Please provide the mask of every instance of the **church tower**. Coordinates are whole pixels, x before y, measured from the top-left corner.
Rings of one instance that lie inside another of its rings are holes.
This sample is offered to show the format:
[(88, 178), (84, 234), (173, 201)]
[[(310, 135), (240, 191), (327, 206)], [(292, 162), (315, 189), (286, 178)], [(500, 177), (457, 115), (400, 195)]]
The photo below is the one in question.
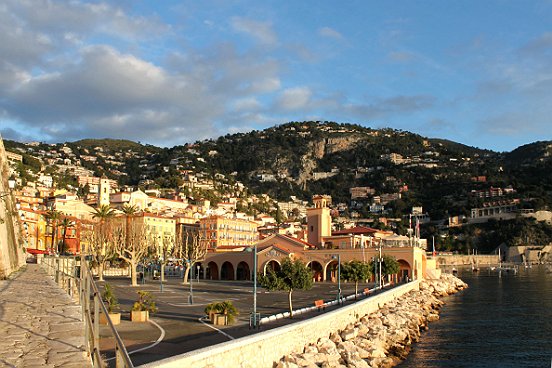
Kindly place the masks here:
[(105, 205), (109, 206), (110, 202), (110, 185), (109, 180), (104, 173), (100, 179), (99, 185), (98, 188), (98, 192), (97, 203), (98, 207)]
[(331, 218), (329, 205), (331, 204), (331, 196), (325, 195), (315, 195), (313, 198), (314, 208), (307, 208), (308, 243), (318, 246), (322, 245), (323, 237), (331, 236)]

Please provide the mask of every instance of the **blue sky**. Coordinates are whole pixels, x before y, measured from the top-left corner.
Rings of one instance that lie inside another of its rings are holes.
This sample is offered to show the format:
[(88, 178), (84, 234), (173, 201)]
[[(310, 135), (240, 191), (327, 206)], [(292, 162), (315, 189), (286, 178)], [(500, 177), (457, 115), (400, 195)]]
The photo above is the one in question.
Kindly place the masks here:
[(65, 142), (85, 138), (123, 138), (167, 147), (230, 133), (257, 130), (291, 121), (318, 120), (355, 123), (374, 128), (389, 127), (500, 151), (509, 151), (521, 145), (540, 140), (552, 140), (552, 0), (535, 1), (195, 1), (114, 1), (110, 2), (5, 0), (0, 5), (0, 131), (5, 138), (27, 141)]

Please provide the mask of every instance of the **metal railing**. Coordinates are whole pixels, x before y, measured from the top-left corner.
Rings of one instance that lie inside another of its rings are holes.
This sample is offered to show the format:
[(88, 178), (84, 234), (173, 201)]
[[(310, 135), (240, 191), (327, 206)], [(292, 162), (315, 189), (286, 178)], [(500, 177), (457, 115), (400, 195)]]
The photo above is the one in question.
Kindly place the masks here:
[(115, 343), (115, 367), (120, 368), (133, 368), (133, 364), (121, 339), (109, 316), (107, 309), (101, 297), (101, 295), (94, 280), (93, 275), (84, 258), (74, 257), (57, 257), (45, 256), (42, 263), (48, 274), (71, 296), (75, 299), (78, 297), (78, 301), (82, 308), (82, 313), (85, 326), (85, 338), (87, 351), (94, 367), (102, 368), (108, 366), (101, 355), (100, 346), (100, 312), (105, 315), (110, 332), (114, 339)]

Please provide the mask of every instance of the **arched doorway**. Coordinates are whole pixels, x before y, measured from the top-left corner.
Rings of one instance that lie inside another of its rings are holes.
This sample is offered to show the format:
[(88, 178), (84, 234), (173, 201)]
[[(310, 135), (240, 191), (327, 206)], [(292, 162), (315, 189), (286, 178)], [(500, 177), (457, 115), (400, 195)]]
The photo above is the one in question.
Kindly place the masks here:
[(326, 266), (326, 273), (325, 271), (326, 277), (325, 281), (337, 282), (337, 278), (338, 262), (335, 260), (331, 260)]
[(307, 266), (312, 272), (313, 276), (313, 280), (316, 282), (320, 282), (324, 280), (323, 275), (323, 268), (321, 264), (319, 262), (315, 261), (310, 261), (307, 265)]
[(265, 274), (265, 276), (269, 269), (271, 269), (276, 272), (280, 270), (281, 268), (280, 264), (278, 261), (274, 260), (271, 260), (266, 263), (265, 264), (263, 271), (263, 274)]
[(218, 265), (214, 262), (212, 261), (208, 263), (206, 271), (206, 279), (213, 280), (219, 280), (219, 278)]
[(237, 280), (250, 280), (251, 278), (251, 272), (249, 266), (245, 261), (242, 261), (238, 263), (236, 271), (237, 271)]
[(399, 273), (395, 276), (398, 277), (394, 280), (397, 282), (401, 282), (406, 281), (407, 278), (412, 280), (412, 269), (410, 265), (406, 260), (400, 259), (398, 260), (400, 268)]
[(234, 270), (234, 266), (229, 262), (227, 261), (222, 264), (221, 269), (221, 280), (234, 280), (235, 278)]

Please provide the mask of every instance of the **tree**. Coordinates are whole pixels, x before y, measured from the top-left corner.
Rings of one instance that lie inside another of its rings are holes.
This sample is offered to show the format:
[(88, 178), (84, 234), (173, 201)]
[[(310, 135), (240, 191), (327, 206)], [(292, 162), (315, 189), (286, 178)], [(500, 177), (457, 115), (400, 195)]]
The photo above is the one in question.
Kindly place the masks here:
[(51, 249), (54, 250), (55, 248), (55, 252), (59, 254), (59, 250), (57, 246), (54, 248), (57, 232), (57, 228), (58, 222), (61, 218), (61, 212), (56, 210), (54, 206), (51, 206), (46, 212), (45, 216), (47, 220), (47, 221), (51, 227)]
[(173, 250), (173, 256), (177, 258), (185, 260), (185, 270), (183, 278), (183, 284), (187, 284), (191, 268), (198, 262), (203, 260), (207, 251), (207, 243), (201, 240), (199, 230), (186, 228), (177, 233)]
[(94, 224), (92, 232), (87, 234), (90, 246), (91, 254), (96, 262), (98, 267), (98, 271), (99, 281), (103, 281), (103, 272), (106, 261), (115, 255), (115, 247), (114, 240), (116, 239), (112, 231), (112, 219), (114, 215), (114, 211), (107, 205), (102, 205), (93, 211), (92, 214), (93, 218), (98, 219), (98, 223)]
[[(399, 273), (400, 269), (400, 265), (394, 256), (384, 255), (382, 257), (381, 270), (382, 278), (389, 275), (393, 275)], [(370, 263), (370, 267), (371, 271), (374, 275), (378, 275), (379, 271), (378, 269), (379, 265), (376, 258)]]
[(68, 227), (74, 226), (75, 223), (73, 221), (66, 217), (65, 217), (61, 220), (60, 225), (61, 225), (63, 229), (62, 236), (62, 249), (61, 253), (63, 253), (67, 251), (67, 246), (66, 241), (67, 231)]
[(368, 263), (356, 260), (355, 260), (341, 264), (341, 279), (355, 282), (355, 300), (357, 299), (358, 289), (358, 285), (360, 281), (364, 281), (370, 278), (372, 274), (370, 267)]
[(150, 242), (147, 236), (144, 224), (139, 221), (139, 218), (125, 214), (125, 224), (118, 222), (114, 232), (116, 238), (115, 245), (115, 250), (118, 256), (124, 260), (130, 265), (131, 273), (131, 286), (138, 286), (137, 279), (137, 266), (140, 261), (151, 252)]
[(276, 290), (288, 291), (288, 298), (290, 318), (293, 318), (292, 294), (294, 290), (308, 290), (312, 288), (313, 282), (313, 273), (302, 261), (298, 259), (294, 261), (286, 257), (281, 264), (280, 270), (276, 271), (269, 269), (266, 275), (259, 276), (259, 280), (261, 285), (271, 291)]

